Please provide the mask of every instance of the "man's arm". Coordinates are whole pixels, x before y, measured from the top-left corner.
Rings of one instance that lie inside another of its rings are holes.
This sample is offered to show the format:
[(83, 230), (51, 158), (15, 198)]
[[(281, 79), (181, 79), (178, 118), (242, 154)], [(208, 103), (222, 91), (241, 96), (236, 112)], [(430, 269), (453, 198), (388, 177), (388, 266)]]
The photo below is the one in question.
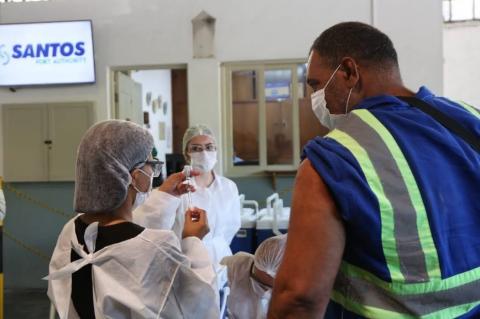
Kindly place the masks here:
[(345, 244), (345, 230), (335, 204), (327, 187), (321, 178), (312, 166), (310, 160), (304, 160), (297, 173), (294, 190), (292, 209), (285, 255), (275, 280), (272, 298), (268, 315), (268, 319), (291, 318), (323, 318), (330, 296), (331, 291), (341, 262)]

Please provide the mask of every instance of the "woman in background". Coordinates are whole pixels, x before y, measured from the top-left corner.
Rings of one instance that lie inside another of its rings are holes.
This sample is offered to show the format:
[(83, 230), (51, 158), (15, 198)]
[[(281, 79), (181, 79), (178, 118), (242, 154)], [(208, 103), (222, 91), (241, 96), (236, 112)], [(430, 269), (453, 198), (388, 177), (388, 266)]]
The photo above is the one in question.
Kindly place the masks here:
[[(231, 256), (230, 243), (240, 227), (241, 212), (238, 190), (234, 182), (229, 179), (215, 173), (213, 169), (217, 161), (217, 147), (216, 140), (211, 130), (204, 125), (195, 125), (186, 130), (183, 139), (183, 149), (186, 162), (193, 167), (195, 174), (191, 182), (195, 191), (191, 196), (193, 205), (206, 211), (209, 223), (210, 232), (203, 239), (213, 262), (217, 264), (226, 256)], [(188, 194), (173, 196), (164, 189), (169, 187), (166, 181), (158, 190), (154, 191), (145, 204), (139, 207), (134, 213), (134, 220), (145, 227), (165, 229), (173, 229), (177, 235), (181, 236), (185, 218), (185, 212), (189, 206)]]

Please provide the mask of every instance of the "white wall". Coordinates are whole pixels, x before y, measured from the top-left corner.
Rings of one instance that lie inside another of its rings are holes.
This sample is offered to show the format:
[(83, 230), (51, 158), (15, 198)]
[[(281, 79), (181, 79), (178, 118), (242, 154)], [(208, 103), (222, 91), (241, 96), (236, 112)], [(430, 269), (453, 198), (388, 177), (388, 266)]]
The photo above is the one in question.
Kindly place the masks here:
[(461, 100), (480, 108), (480, 45), (480, 23), (476, 22), (471, 22), (467, 23), (460, 23), (446, 24), (444, 30), (444, 88), (445, 96), (455, 100)]
[(376, 6), (375, 11), (375, 26), (388, 34), (393, 41), (398, 54), (403, 80), (408, 87), (415, 91), (422, 85), (425, 85), (434, 92), (439, 95), (443, 94), (443, 56), (442, 51), (443, 33), (442, 1), (427, 1), (423, 0), (419, 1), (405, 1), (379, 0), (374, 2)]
[[(324, 29), (340, 21), (355, 20), (370, 23), (373, 18), (379, 27), (389, 33), (398, 49), (403, 74), (407, 84), (413, 88), (424, 83), (435, 91), (442, 92), (442, 43), (441, 2), (437, 0), (394, 0), (386, 1), (364, 0), (265, 0), (261, 1), (247, 0), (176, 0), (54, 0), (46, 2), (12, 3), (0, 4), (0, 23), (81, 19), (93, 19), (96, 57), (97, 84), (89, 86), (25, 89), (12, 93), (5, 89), (0, 90), (0, 103), (13, 103), (90, 100), (95, 102), (97, 119), (107, 119), (110, 115), (109, 87), (107, 82), (110, 66), (188, 64), (188, 80), (190, 123), (204, 123), (210, 126), (218, 136), (218, 143), (222, 146), (221, 135), (220, 63), (231, 61), (291, 59), (306, 58), (311, 43)], [(206, 60), (194, 60), (192, 50), (192, 30), (191, 19), (203, 10), (216, 18), (215, 45), (215, 58)]]
[[(148, 129), (154, 138), (155, 146), (158, 152), (158, 157), (160, 160), (165, 162), (165, 153), (172, 153), (172, 136), (171, 131), (172, 127), (172, 110), (171, 71), (169, 70), (148, 70), (144, 71), (132, 72), (131, 76), (134, 80), (142, 85), (142, 103), (143, 111), (148, 111), (150, 126)], [(159, 123), (161, 122), (165, 123), (165, 129), (164, 140), (159, 140)], [(162, 101), (155, 113), (153, 109), (153, 100), (158, 98), (158, 96), (161, 96)], [(151, 92), (152, 100), (149, 105), (147, 104), (146, 97), (147, 92)], [(167, 103), (167, 111), (164, 115), (163, 106), (164, 101)], [(168, 129), (171, 133), (168, 134)]]

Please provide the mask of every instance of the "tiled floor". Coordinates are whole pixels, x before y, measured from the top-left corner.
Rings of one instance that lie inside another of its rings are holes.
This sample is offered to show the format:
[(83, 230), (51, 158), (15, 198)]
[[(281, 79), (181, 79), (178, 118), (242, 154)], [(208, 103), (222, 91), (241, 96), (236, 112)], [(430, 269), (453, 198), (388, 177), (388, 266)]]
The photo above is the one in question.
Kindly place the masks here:
[(48, 319), (50, 307), (50, 303), (45, 290), (4, 290), (4, 319)]

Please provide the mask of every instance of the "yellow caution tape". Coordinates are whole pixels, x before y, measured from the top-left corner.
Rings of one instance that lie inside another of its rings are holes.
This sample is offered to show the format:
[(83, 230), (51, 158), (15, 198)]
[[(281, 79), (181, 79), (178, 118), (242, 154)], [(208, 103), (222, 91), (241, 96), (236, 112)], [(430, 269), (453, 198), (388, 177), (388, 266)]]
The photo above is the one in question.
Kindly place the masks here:
[(5, 189), (6, 190), (12, 193), (17, 197), (21, 199), (25, 200), (50, 212), (56, 214), (65, 218), (68, 219), (72, 218), (75, 215), (72, 213), (68, 213), (64, 211), (50, 206), (46, 203), (39, 200), (24, 192), (19, 190), (14, 187), (9, 183), (4, 183)]
[(4, 228), (3, 230), (3, 234), (18, 245), (34, 255), (49, 263), (50, 257), (46, 254), (38, 249), (27, 244), (26, 244), (20, 240), (15, 237)]

